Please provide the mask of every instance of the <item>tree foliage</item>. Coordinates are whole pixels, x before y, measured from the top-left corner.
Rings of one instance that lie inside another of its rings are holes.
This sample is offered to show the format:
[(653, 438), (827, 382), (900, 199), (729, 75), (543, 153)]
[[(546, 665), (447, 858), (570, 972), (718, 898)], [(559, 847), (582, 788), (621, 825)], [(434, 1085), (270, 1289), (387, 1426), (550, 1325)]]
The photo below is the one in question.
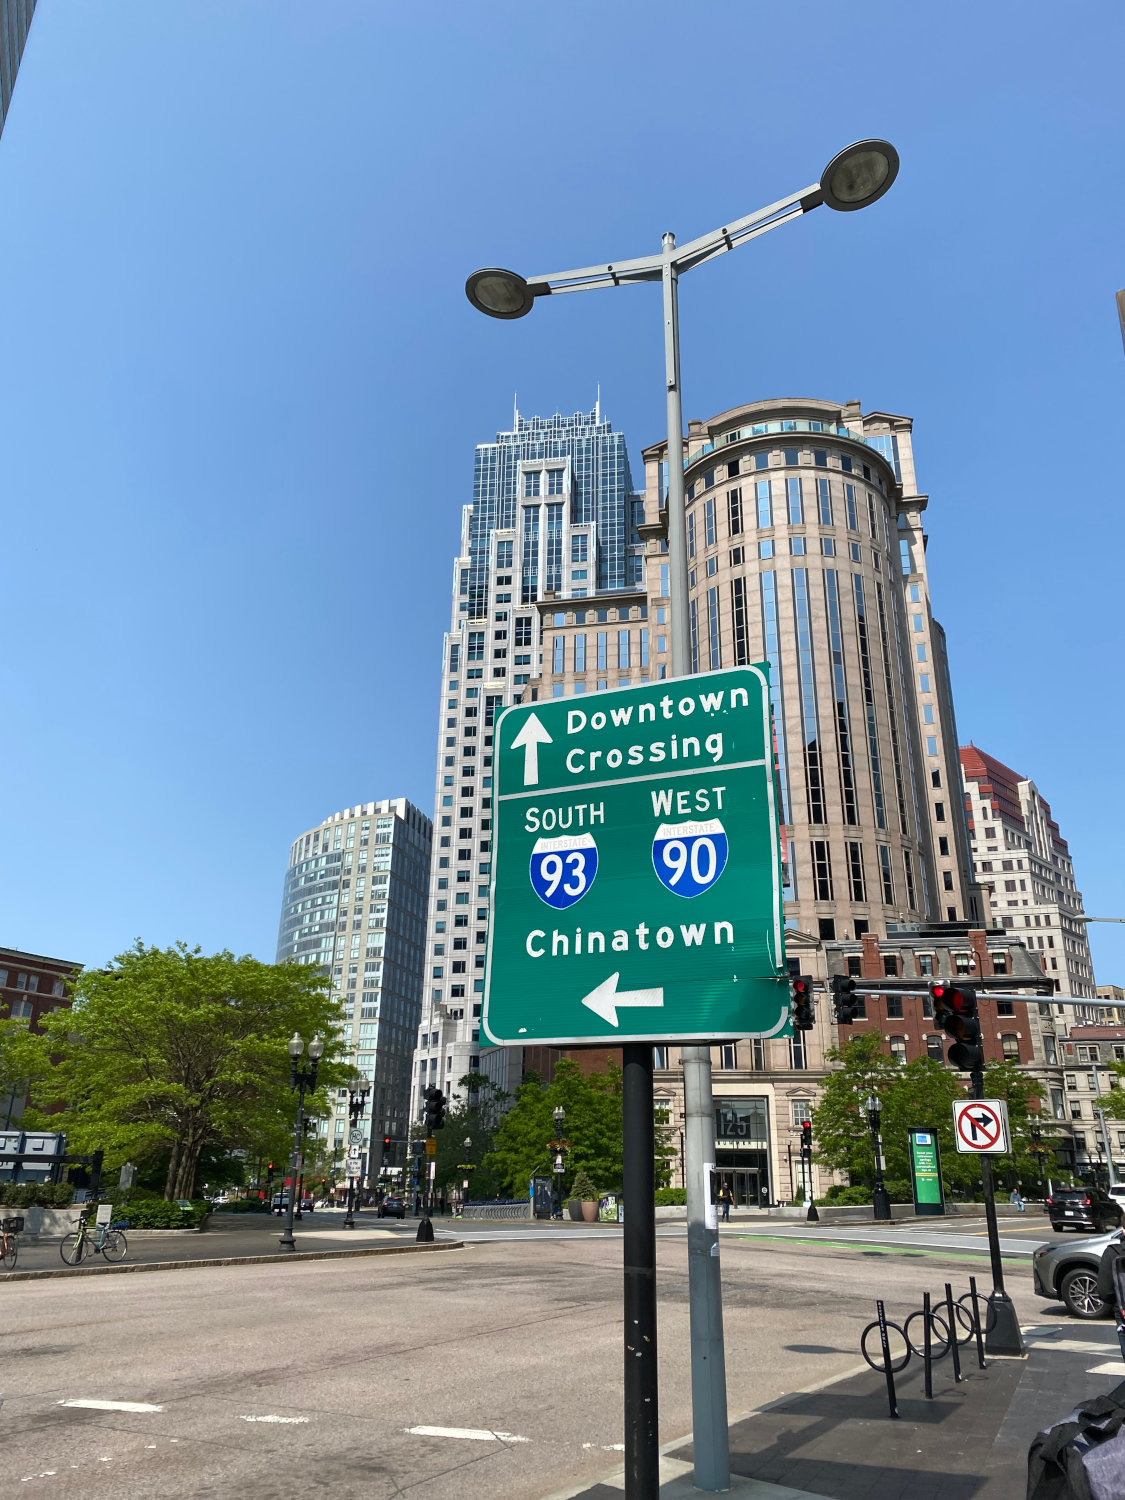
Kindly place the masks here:
[(50, 1050), (44, 1037), (31, 1031), (28, 1020), (7, 1018), (0, 1019), (0, 1095), (5, 1111), (39, 1085), (51, 1072)]
[[(934, 1058), (918, 1058), (903, 1067), (882, 1051), (877, 1031), (862, 1032), (825, 1054), (830, 1065), (836, 1065), (823, 1084), (821, 1098), (812, 1115), (816, 1159), (833, 1170), (846, 1172), (854, 1184), (872, 1184), (875, 1173), (874, 1152), (864, 1103), (871, 1093), (878, 1097), (882, 1107), (881, 1128), (887, 1181), (910, 1184), (908, 1133), (911, 1128), (932, 1128), (938, 1138), (945, 1189), (969, 1194), (980, 1187), (980, 1165), (976, 1158), (956, 1152), (953, 1130), (952, 1104), (968, 1095), (966, 1079)], [(1030, 1104), (1037, 1096), (1036, 1083), (1011, 1062), (992, 1063), (985, 1071), (984, 1097), (1007, 1100), (1014, 1153), (992, 1159), (999, 1171), (1027, 1182), (1036, 1180), (1035, 1158), (1029, 1153), (1031, 1124), (1039, 1124), (1049, 1131), (1049, 1123), (1030, 1113)]]
[(46, 1042), (57, 1063), (33, 1088), (37, 1103), (63, 1103), (66, 1113), (51, 1120), (67, 1132), (72, 1150), (105, 1150), (107, 1171), (127, 1160), (143, 1165), (165, 1158), (164, 1197), (192, 1198), (203, 1153), (269, 1150), (285, 1162), (290, 1151), (298, 1097), (291, 1090), (287, 1040), (296, 1032), (307, 1040), (319, 1033), (326, 1042), (319, 1074), (320, 1091), (305, 1107), (324, 1112), (324, 1088), (340, 1083), (346, 1070), (338, 1063), (337, 1013), (324, 978), (307, 966), (274, 966), (226, 952), (206, 955), (181, 943), (168, 949), (147, 948), (140, 941), (103, 971), (86, 970), (76, 981), (73, 1009), (56, 1011), (45, 1023)]
[[(548, 1085), (530, 1074), (516, 1090), (514, 1106), (503, 1116), (496, 1130), (493, 1147), (484, 1161), (511, 1196), (526, 1196), (531, 1176), (553, 1174), (553, 1156), (548, 1143), (556, 1137), (554, 1110), (560, 1104), (565, 1114), (563, 1137), (569, 1144), (564, 1156), (563, 1191), (567, 1193), (577, 1172), (584, 1169), (602, 1192), (621, 1190), (623, 1161), (622, 1069), (607, 1057), (605, 1071), (586, 1075), (573, 1061), (563, 1058), (556, 1064), (553, 1081)], [(669, 1143), (670, 1131), (658, 1124), (656, 1128), (657, 1181), (664, 1182), (672, 1153)]]

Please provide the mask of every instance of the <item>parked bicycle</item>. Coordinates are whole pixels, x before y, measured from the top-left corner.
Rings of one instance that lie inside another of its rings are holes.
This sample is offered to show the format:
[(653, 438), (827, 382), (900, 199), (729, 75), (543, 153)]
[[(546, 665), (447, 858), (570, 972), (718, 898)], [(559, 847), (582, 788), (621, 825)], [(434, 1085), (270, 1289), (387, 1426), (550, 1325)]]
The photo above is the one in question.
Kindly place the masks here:
[(21, 1216), (0, 1219), (0, 1263), (7, 1272), (15, 1270), (18, 1258), (18, 1236), (24, 1229), (25, 1219)]
[(113, 1262), (122, 1260), (127, 1253), (127, 1243), (125, 1235), (116, 1225), (110, 1224), (95, 1225), (92, 1230), (88, 1223), (88, 1214), (82, 1213), (76, 1221), (77, 1228), (63, 1238), (59, 1251), (65, 1264), (73, 1266), (79, 1264), (90, 1255), (101, 1253), (105, 1260)]

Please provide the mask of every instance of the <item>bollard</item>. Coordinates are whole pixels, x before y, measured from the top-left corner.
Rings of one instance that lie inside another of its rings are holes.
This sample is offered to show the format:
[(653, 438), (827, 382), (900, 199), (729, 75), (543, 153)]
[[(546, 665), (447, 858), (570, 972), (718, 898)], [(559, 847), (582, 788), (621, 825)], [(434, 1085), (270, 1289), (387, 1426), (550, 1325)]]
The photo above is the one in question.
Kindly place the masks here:
[(980, 1314), (980, 1304), (975, 1276), (970, 1276), (970, 1294), (972, 1303), (977, 1354), (979, 1368), (983, 1370), (986, 1366), (984, 1351), (983, 1333)]
[(887, 1387), (889, 1412), (892, 1419), (899, 1419), (899, 1413), (897, 1407), (895, 1388), (884, 1303), (878, 1299), (877, 1309), (882, 1351)]
[(926, 1399), (933, 1399), (932, 1370), (931, 1325), (931, 1299), (928, 1291), (924, 1293), (923, 1308), (924, 1327), (923, 1340), (924, 1385)]
[(959, 1383), (967, 1377), (962, 1376), (957, 1335), (957, 1322), (951, 1284), (946, 1282), (945, 1286), (947, 1315), (949, 1326), (949, 1334), (953, 1368), (955, 1382)]

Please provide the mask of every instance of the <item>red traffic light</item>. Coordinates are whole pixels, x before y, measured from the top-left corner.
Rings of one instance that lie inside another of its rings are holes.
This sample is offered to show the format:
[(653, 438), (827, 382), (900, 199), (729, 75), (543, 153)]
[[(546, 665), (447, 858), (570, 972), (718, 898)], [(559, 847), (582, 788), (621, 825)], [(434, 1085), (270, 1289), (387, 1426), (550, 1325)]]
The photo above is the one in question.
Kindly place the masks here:
[(804, 976), (796, 976), (791, 980), (792, 993), (795, 998), (803, 998), (808, 996), (811, 991), (811, 985), (809, 980)]

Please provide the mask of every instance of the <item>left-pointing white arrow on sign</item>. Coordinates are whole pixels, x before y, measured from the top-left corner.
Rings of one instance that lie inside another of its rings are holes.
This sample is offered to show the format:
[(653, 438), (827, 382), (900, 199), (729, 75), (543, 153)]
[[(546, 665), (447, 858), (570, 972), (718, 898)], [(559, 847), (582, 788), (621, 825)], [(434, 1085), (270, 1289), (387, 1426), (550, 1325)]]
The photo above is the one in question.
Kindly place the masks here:
[(663, 1007), (663, 989), (659, 988), (631, 991), (617, 992), (619, 972), (613, 974), (582, 999), (582, 1003), (611, 1025), (618, 1026), (617, 1008), (626, 1007)]
[(534, 712), (528, 718), (510, 745), (512, 749), (524, 748), (525, 754), (523, 785), (534, 785), (538, 783), (538, 748), (540, 744), (552, 743), (552, 738)]

